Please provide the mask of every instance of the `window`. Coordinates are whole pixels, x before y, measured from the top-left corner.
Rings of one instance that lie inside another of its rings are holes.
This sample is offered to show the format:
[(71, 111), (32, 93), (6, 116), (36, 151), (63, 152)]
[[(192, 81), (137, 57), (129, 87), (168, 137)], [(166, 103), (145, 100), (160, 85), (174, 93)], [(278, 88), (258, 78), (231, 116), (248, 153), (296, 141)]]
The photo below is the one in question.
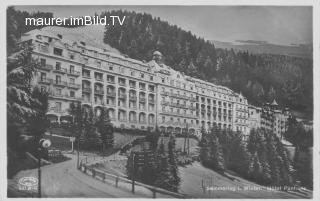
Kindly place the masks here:
[(150, 80), (153, 81), (153, 76), (150, 76)]
[(162, 119), (162, 123), (165, 123), (165, 116), (163, 116)]
[(97, 66), (100, 67), (101, 67), (101, 62), (99, 61), (97, 61)]
[(60, 112), (61, 111), (61, 107), (62, 103), (60, 102), (56, 102), (55, 104), (55, 108), (57, 112)]
[(46, 92), (46, 86), (41, 86), (41, 92)]
[(70, 78), (70, 82), (71, 84), (75, 84), (75, 79), (74, 78)]
[(57, 75), (56, 76), (56, 83), (58, 83), (56, 84), (61, 83), (61, 76)]
[(135, 76), (135, 72), (133, 71), (131, 71), (131, 76)]
[(46, 73), (41, 73), (41, 81), (45, 81), (46, 79)]
[(49, 37), (48, 40), (49, 43), (52, 42), (52, 38)]
[(142, 72), (140, 75), (141, 78), (144, 78), (144, 74)]
[(75, 67), (72, 65), (70, 65), (70, 73), (74, 73), (74, 71)]
[(42, 58), (40, 60), (41, 66), (44, 66), (42, 67), (46, 66), (46, 59)]
[(109, 66), (109, 70), (113, 71), (113, 66)]
[(70, 54), (70, 59), (74, 60), (74, 54)]
[(54, 48), (54, 54), (59, 56), (63, 56), (62, 55), (63, 50), (59, 48)]
[(61, 63), (60, 62), (56, 62), (56, 70), (61, 70)]
[(56, 95), (61, 95), (62, 94), (62, 90), (58, 88), (56, 88)]
[(164, 82), (165, 84), (165, 79), (163, 78), (161, 78), (163, 84)]
[(74, 91), (70, 91), (70, 97), (75, 97), (75, 92)]

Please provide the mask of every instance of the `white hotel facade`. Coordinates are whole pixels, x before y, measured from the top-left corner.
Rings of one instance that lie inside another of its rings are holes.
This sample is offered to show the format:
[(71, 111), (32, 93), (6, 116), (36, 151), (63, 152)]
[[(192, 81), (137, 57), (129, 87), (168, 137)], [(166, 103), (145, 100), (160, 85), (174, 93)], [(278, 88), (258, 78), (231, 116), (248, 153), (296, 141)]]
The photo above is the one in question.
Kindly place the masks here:
[(154, 129), (157, 125), (160, 130), (169, 132), (173, 131), (179, 133), (188, 129), (191, 133), (198, 134), (202, 128), (208, 129), (214, 125), (224, 128), (241, 131), (245, 134), (249, 134), (248, 113), (248, 103), (245, 97), (232, 91), (231, 89), (185, 75), (162, 63), (162, 54), (156, 50), (153, 54), (153, 59), (148, 62), (143, 62), (91, 46), (81, 41), (72, 41), (64, 39), (62, 35), (42, 30), (32, 30), (21, 37), (21, 43), (27, 42), (34, 45), (33, 57), (42, 62), (33, 83), (50, 93), (48, 115), (51, 121), (61, 122), (67, 116), (70, 103), (80, 100), (84, 107), (93, 107), (97, 114), (102, 107), (107, 107), (111, 122), (117, 127), (123, 128)]

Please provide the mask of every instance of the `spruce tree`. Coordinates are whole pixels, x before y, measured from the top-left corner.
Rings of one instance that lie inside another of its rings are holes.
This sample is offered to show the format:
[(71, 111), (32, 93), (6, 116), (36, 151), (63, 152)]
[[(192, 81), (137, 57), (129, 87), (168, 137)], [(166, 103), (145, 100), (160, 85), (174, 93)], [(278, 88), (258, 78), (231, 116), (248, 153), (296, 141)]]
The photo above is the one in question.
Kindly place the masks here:
[(168, 160), (172, 176), (172, 180), (170, 182), (171, 189), (176, 192), (178, 191), (178, 189), (180, 182), (179, 172), (177, 164), (177, 157), (175, 151), (175, 137), (172, 135), (171, 135), (169, 140), (168, 149)]

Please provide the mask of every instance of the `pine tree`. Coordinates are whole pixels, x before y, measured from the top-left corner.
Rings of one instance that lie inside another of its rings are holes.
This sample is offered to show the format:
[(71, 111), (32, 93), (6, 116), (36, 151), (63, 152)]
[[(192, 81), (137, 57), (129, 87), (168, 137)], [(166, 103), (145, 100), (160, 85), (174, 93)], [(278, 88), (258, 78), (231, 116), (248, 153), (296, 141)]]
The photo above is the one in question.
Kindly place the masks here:
[(231, 169), (232, 169), (240, 174), (244, 176), (248, 176), (249, 172), (249, 168), (250, 158), (251, 156), (245, 145), (244, 141), (242, 139), (242, 134), (239, 132), (238, 132), (232, 137), (234, 138), (230, 144), (231, 146), (230, 145), (231, 158), (230, 156), (231, 164)]
[(209, 135), (209, 150), (210, 156), (209, 161), (210, 159), (210, 164), (211, 168), (215, 169), (219, 171), (224, 171), (225, 167), (224, 166), (224, 162), (223, 151), (218, 138), (216, 132), (211, 131), (211, 132)]
[(172, 176), (169, 165), (168, 160), (168, 159), (165, 153), (164, 145), (162, 142), (159, 147), (158, 154), (158, 158), (157, 156), (159, 162), (158, 163), (156, 179), (154, 185), (158, 187), (170, 190), (171, 186), (170, 185), (170, 180), (172, 180)]
[(175, 137), (172, 135), (171, 135), (169, 140), (168, 147), (168, 161), (170, 168), (170, 169), (172, 176), (172, 181), (171, 179), (170, 184), (172, 191), (173, 191), (177, 192), (180, 182), (179, 172), (177, 164), (177, 157), (175, 153)]

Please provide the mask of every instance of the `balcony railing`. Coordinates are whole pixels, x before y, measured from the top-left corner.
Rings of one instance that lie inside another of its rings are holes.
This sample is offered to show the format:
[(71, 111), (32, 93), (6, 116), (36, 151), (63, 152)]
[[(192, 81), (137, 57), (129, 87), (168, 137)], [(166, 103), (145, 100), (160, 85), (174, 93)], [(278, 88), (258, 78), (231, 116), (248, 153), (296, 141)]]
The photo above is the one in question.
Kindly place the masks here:
[(167, 101), (161, 101), (161, 104), (164, 105), (168, 105), (171, 104)]
[(131, 123), (137, 123), (137, 120), (135, 119), (132, 120), (131, 118), (129, 121)]
[(87, 79), (91, 79), (91, 78), (90, 74), (82, 74), (82, 77)]
[(107, 82), (113, 84), (115, 84), (115, 81), (112, 79), (107, 79)]
[(126, 86), (126, 83), (124, 82), (119, 82), (119, 85), (122, 86)]
[(67, 69), (63, 68), (57, 68), (59, 69), (55, 68), (53, 71), (57, 73), (62, 73), (63, 74), (67, 73)]
[(100, 89), (96, 89), (95, 88), (94, 93), (100, 95), (104, 95), (104, 91)]
[(93, 102), (97, 105), (104, 105), (104, 101), (100, 100)]
[(129, 99), (132, 101), (136, 101), (137, 100), (137, 96), (129, 96)]
[(59, 86), (65, 87), (69, 85), (67, 85), (67, 82), (63, 81), (57, 81), (57, 80), (53, 82), (54, 85)]
[(84, 87), (83, 86), (82, 91), (85, 92), (91, 93), (92, 91), (92, 89), (88, 87)]
[(38, 81), (38, 83), (47, 84), (51, 84), (52, 83), (52, 79), (44, 78), (39, 78)]
[(80, 88), (80, 84), (70, 83), (68, 83), (68, 86), (69, 88), (78, 89)]
[(147, 89), (144, 87), (139, 87), (140, 90), (145, 91)]
[(119, 94), (119, 98), (122, 99), (126, 99), (127, 98), (126, 94)]
[(44, 70), (49, 71), (53, 69), (53, 65), (47, 64), (43, 65), (40, 65), (39, 68), (40, 69)]
[(146, 102), (146, 98), (144, 98), (140, 97), (139, 100), (139, 102)]
[(101, 77), (95, 77), (95, 80), (101, 82), (103, 82), (103, 78)]
[(137, 106), (130, 105), (129, 108), (129, 109), (133, 109), (136, 110), (137, 108)]
[(116, 96), (116, 92), (113, 92), (107, 91), (107, 96), (111, 97), (115, 97)]
[(80, 76), (80, 72), (78, 71), (68, 71), (67, 74), (72, 76), (76, 76), (76, 77)]

